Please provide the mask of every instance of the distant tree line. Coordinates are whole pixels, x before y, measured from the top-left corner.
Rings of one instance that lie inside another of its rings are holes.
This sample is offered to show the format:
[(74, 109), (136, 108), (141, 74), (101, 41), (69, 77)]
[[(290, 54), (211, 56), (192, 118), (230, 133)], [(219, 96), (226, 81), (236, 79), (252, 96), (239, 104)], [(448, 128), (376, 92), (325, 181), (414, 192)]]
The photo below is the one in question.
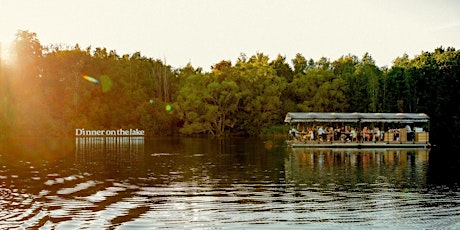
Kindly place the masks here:
[(438, 48), (431, 52), (423, 52), (411, 59), (406, 54), (396, 58), (392, 67), (377, 67), (370, 54), (366, 53), (362, 58), (348, 54), (332, 62), (324, 57), (316, 61), (298, 54), (290, 62), (280, 55), (273, 60), (263, 53), (257, 53), (249, 57), (243, 54), (234, 62), (223, 60), (213, 65), (211, 71), (206, 72), (189, 64), (182, 68), (173, 68), (160, 60), (144, 57), (139, 52), (119, 56), (115, 51), (104, 48), (78, 47), (42, 46), (34, 32), (18, 31), (13, 45), (10, 59), (0, 64), (0, 137), (10, 134), (33, 135), (44, 132), (70, 136), (75, 128), (96, 129), (142, 128), (150, 135), (193, 134), (228, 135), (257, 135), (282, 124), (285, 114), (290, 111), (321, 112), (398, 112), (427, 113), (431, 118), (431, 139), (438, 141), (451, 141), (460, 140), (459, 130), (460, 126), (460, 54), (455, 48)]

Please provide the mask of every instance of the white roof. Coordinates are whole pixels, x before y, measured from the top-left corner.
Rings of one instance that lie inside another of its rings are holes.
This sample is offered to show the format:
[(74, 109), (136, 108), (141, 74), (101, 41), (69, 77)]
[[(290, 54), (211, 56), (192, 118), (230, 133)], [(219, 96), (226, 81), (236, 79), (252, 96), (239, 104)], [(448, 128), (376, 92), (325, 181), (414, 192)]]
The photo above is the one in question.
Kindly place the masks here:
[(332, 113), (302, 112), (288, 112), (285, 118), (285, 122), (291, 123), (294, 122), (351, 122), (355, 123), (362, 122), (375, 122), (398, 123), (424, 123), (429, 122), (429, 116), (424, 113), (355, 113)]

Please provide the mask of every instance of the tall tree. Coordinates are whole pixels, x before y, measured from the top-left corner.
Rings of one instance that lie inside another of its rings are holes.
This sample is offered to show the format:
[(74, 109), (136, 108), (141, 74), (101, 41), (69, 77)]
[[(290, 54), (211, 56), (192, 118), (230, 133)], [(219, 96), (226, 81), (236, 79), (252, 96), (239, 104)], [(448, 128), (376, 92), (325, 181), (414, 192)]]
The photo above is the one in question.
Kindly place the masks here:
[(276, 71), (276, 74), (277, 76), (285, 78), (288, 83), (292, 81), (294, 73), (289, 65), (286, 61), (286, 58), (280, 55), (278, 55), (276, 59), (270, 62), (271, 67)]
[(16, 36), (12, 46), (12, 59), (13, 59), (17, 69), (19, 71), (17, 77), (27, 78), (29, 80), (33, 77), (38, 77), (40, 73), (40, 67), (39, 63), (42, 56), (43, 47), (37, 37), (37, 34), (26, 30), (20, 30), (14, 35)]
[[(188, 77), (183, 88), (180, 91), (178, 96), (180, 113), (179, 117), (185, 122), (180, 131), (185, 134), (203, 133), (207, 133), (218, 136), (225, 135), (227, 128), (232, 128), (237, 122), (235, 114), (236, 113), (241, 96), (238, 85), (232, 80), (230, 76), (224, 77), (220, 77), (230, 72), (223, 72), (215, 68), (213, 73), (205, 74), (195, 74)], [(225, 71), (230, 71), (226, 67)]]
[(294, 59), (292, 59), (293, 66), (294, 68), (293, 73), (294, 71), (294, 75), (301, 74), (305, 73), (305, 72), (308, 68), (308, 62), (306, 58), (299, 53), (297, 53)]
[(243, 97), (240, 104), (241, 111), (238, 114), (240, 121), (240, 127), (244, 128), (248, 134), (253, 135), (259, 134), (263, 128), (265, 128), (277, 123), (281, 120), (284, 114), (281, 114), (282, 108), (281, 94), (286, 86), (286, 79), (276, 75), (276, 71), (269, 65), (269, 57), (259, 52), (258, 54), (254, 55), (246, 62), (238, 62), (235, 67), (240, 76), (237, 82), (240, 86), (242, 91)]

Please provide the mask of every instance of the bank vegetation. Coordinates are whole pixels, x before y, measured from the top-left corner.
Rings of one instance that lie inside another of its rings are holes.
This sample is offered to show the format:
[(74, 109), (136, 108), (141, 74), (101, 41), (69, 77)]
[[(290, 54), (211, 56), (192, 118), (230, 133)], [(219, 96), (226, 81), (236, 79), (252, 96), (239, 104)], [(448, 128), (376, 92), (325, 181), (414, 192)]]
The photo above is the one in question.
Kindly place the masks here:
[(273, 60), (261, 52), (250, 56), (243, 54), (234, 61), (226, 60), (217, 61), (208, 72), (189, 64), (179, 69), (165, 64), (162, 60), (142, 56), (140, 52), (120, 55), (113, 50), (97, 47), (42, 45), (34, 32), (18, 31), (8, 60), (1, 60), (0, 71), (0, 138), (15, 135), (72, 135), (76, 129), (143, 129), (148, 135), (199, 134), (220, 136), (227, 135), (257, 135), (275, 132), (283, 132), (283, 120), (286, 113), (294, 111), (315, 112), (393, 112), (426, 113), (431, 117), (431, 140), (452, 142), (460, 139), (460, 102), (460, 55), (457, 49), (440, 47), (431, 52), (425, 51), (414, 57), (403, 54), (395, 59), (392, 67), (378, 67), (369, 53), (359, 57), (349, 54), (332, 61), (324, 56), (318, 60), (308, 59), (299, 53), (290, 61), (280, 54)]

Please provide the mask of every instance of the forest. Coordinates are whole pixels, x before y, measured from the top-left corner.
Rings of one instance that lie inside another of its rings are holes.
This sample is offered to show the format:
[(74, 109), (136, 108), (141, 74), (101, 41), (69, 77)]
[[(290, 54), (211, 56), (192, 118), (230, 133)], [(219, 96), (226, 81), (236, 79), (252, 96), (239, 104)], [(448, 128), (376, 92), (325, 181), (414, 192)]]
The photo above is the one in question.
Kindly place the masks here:
[(391, 67), (378, 67), (370, 54), (366, 53), (362, 58), (348, 53), (333, 61), (325, 57), (316, 60), (305, 58), (300, 52), (290, 61), (280, 54), (273, 60), (261, 52), (250, 56), (242, 53), (233, 64), (230, 60), (219, 60), (207, 71), (189, 64), (181, 68), (175, 68), (158, 59), (143, 56), (140, 52), (119, 55), (116, 51), (98, 47), (89, 47), (53, 45), (43, 46), (35, 33), (21, 30), (16, 34), (8, 60), (0, 60), (0, 140), (15, 136), (45, 135), (72, 136), (76, 129), (142, 129), (149, 135), (203, 135), (222, 136), (235, 135), (254, 136), (285, 131), (284, 117), (287, 112), (395, 112), (426, 113), (431, 117), (430, 128), (430, 139), (434, 142), (457, 143), (460, 139), (460, 52), (452, 47), (440, 47), (432, 51), (424, 51), (412, 58), (406, 54), (396, 57)]

